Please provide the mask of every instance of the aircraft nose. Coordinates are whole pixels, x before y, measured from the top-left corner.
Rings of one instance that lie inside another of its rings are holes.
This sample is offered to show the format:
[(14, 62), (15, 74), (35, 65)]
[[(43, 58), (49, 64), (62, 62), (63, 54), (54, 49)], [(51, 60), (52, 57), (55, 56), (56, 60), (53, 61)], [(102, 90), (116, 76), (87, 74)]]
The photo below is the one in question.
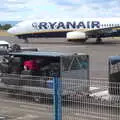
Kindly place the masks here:
[(7, 30), (7, 32), (11, 34), (15, 34), (16, 32), (15, 27), (13, 27)]

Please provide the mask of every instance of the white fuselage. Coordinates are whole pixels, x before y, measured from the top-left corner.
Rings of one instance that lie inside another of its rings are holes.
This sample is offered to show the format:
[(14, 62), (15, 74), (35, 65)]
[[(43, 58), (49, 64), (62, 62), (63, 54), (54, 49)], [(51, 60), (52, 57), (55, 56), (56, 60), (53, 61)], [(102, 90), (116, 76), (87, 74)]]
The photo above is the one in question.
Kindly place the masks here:
[(80, 19), (62, 19), (46, 20), (34, 20), (24, 21), (17, 24), (8, 30), (8, 32), (15, 35), (26, 34), (33, 33), (46, 32), (67, 31), (74, 31), (83, 29), (83, 30), (103, 28), (118, 26), (120, 26), (120, 18), (84, 18)]

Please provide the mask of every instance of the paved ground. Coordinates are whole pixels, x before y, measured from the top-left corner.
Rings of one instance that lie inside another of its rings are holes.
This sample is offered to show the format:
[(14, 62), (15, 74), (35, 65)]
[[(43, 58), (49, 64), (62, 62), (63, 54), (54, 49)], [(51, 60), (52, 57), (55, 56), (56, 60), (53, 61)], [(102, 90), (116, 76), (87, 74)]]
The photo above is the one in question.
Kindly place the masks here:
[(67, 52), (78, 53), (76, 52), (84, 53), (88, 53), (86, 54), (90, 55), (90, 78), (96, 78), (94, 77), (101, 78), (107, 78), (108, 76), (108, 58), (109, 56), (118, 55), (120, 54), (120, 48), (119, 50), (120, 44), (120, 43), (119, 39), (114, 39), (108, 38), (110, 39), (103, 39), (104, 43), (100, 44), (96, 44), (95, 41), (95, 39), (90, 39), (86, 44), (82, 44), (78, 42), (67, 42), (66, 39), (56, 38), (49, 38), (33, 39), (29, 39), (30, 43), (29, 44), (25, 44), (23, 40), (15, 38), (16, 37), (0, 37), (0, 40), (5, 40), (13, 44), (14, 43), (20, 44), (23, 47), (30, 47), (39, 48), (40, 51), (52, 51)]
[[(40, 51), (52, 51), (67, 52), (78, 53), (78, 52), (82, 53), (86, 53), (90, 55), (90, 77), (91, 79), (96, 78), (103, 78), (107, 79), (108, 77), (108, 57), (111, 56), (116, 55), (120, 55), (120, 42), (117, 38), (117, 40), (113, 39), (105, 39), (103, 44), (95, 44), (95, 40), (92, 39), (85, 44), (82, 44), (78, 42), (77, 43), (69, 42), (68, 42), (64, 39), (56, 38), (58, 39), (47, 39), (43, 38), (39, 39), (30, 39), (30, 43), (28, 44), (24, 44), (24, 42), (14, 37), (0, 37), (0, 40), (5, 40), (13, 44), (14, 43), (20, 44), (23, 47), (28, 47), (39, 48)], [(21, 103), (19, 99), (13, 99), (3, 94), (1, 95), (0, 96), (0, 114), (7, 116), (11, 120), (42, 120), (40, 119), (49, 120), (53, 120), (53, 116), (52, 109), (51, 105), (41, 104), (25, 104), (29, 102), (28, 101)], [(85, 111), (79, 112), (82, 110), (77, 109), (77, 111), (74, 110), (76, 109), (72, 109), (70, 114), (68, 110), (68, 112), (66, 118), (69, 120), (73, 120), (73, 117), (74, 115), (76, 120), (78, 119), (80, 120), (80, 114), (87, 115), (83, 112)], [(95, 115), (90, 114), (90, 116), (94, 116)], [(71, 116), (72, 113), (74, 113), (75, 114)], [(89, 118), (89, 113), (88, 115), (88, 120)], [(98, 115), (98, 117), (102, 117), (99, 115)], [(103, 118), (100, 118), (100, 119), (101, 120)], [(97, 119), (95, 118), (94, 118), (95, 120)]]
[[(1, 95), (0, 98), (0, 118), (1, 116), (7, 119), (5, 119), (6, 120), (52, 120), (54, 119), (54, 115), (53, 111), (54, 111), (52, 104), (48, 104), (46, 100), (46, 104), (40, 104), (32, 102), (30, 102), (20, 99), (19, 100), (15, 98), (13, 98), (9, 96), (9, 99), (7, 95)], [(117, 109), (113, 108), (107, 108), (103, 106), (99, 107), (94, 105), (86, 104), (81, 104), (77, 105), (69, 104), (71, 105), (67, 105), (63, 107), (62, 106), (62, 110), (63, 120), (99, 120), (119, 120), (120, 116), (119, 115), (120, 112), (118, 108)], [(4, 119), (2, 119), (0, 120), (4, 120)]]

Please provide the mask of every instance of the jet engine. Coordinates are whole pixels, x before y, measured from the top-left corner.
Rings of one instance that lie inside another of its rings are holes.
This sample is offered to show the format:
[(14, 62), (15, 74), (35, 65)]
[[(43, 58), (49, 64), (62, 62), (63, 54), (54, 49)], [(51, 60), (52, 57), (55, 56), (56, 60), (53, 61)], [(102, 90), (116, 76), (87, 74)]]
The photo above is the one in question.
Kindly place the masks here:
[(78, 41), (85, 42), (87, 39), (87, 37), (85, 33), (83, 32), (78, 31), (74, 31), (72, 32), (68, 32), (66, 35), (66, 37), (68, 41)]

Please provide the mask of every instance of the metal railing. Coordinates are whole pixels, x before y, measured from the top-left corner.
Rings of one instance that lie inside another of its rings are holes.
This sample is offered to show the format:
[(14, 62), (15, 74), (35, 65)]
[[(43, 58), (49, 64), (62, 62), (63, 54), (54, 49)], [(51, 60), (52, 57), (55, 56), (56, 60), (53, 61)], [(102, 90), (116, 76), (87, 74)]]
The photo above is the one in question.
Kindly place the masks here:
[[(111, 83), (107, 80), (96, 80), (94, 79), (90, 80), (68, 79), (63, 78), (61, 79), (57, 79), (60, 80), (58, 87), (61, 88), (61, 94), (60, 94), (62, 105), (61, 103), (62, 113), (62, 120), (119, 120), (120, 118), (120, 86), (119, 88), (120, 83), (111, 82), (113, 83)], [(0, 114), (8, 115), (9, 112), (11, 108), (8, 107), (8, 111), (2, 111), (2, 102), (5, 101), (3, 109), (5, 109), (4, 107), (9, 106), (10, 102), (16, 111), (17, 108), (19, 112), (25, 109), (26, 113), (33, 111), (32, 114), (37, 114), (41, 119), (52, 120), (54, 119), (54, 106), (55, 102), (53, 102), (54, 93), (54, 89), (53, 85), (54, 79), (51, 77), (47, 77), (19, 75), (13, 75), (5, 74), (0, 77), (1, 80), (0, 85), (0, 105), (1, 107)], [(16, 108), (19, 104), (20, 107)]]
[(75, 83), (70, 83), (68, 78), (65, 83), (67, 87), (63, 89), (68, 89), (66, 90), (70, 91), (72, 90), (69, 90), (69, 86), (72, 84), (74, 86), (84, 86), (86, 82), (87, 84), (86, 88), (88, 85), (89, 91), (87, 88), (86, 90), (88, 91), (79, 91), (79, 89), (73, 89), (73, 91), (69, 93), (71, 94), (68, 96), (63, 100), (61, 101), (65, 103), (62, 108), (62, 119), (64, 120), (68, 119), (66, 120), (119, 120), (120, 118), (120, 86), (119, 88), (120, 83), (111, 83), (106, 80), (98, 80), (93, 79), (89, 81), (89, 85), (88, 82), (85, 80), (79, 80), (80, 82)]
[(24, 75), (6, 74), (2, 74), (0, 78), (0, 114), (4, 116), (8, 116), (8, 120), (10, 119), (15, 120), (19, 119), (24, 120), (25, 118), (25, 120), (29, 119), (30, 120), (38, 118), (38, 119), (53, 120), (54, 115), (53, 108), (53, 91), (51, 83), (51, 80), (54, 78), (48, 77), (32, 76), (28, 75)]

